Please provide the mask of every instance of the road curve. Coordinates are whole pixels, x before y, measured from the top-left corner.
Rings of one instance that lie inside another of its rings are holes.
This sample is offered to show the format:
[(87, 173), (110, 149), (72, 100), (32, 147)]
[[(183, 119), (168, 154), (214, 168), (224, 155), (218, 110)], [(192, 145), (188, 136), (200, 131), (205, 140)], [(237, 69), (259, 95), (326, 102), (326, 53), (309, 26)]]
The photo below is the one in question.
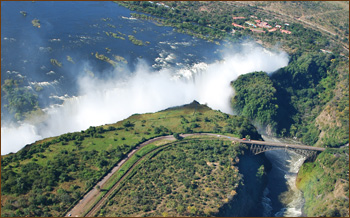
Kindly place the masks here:
[(126, 157), (119, 162), (108, 174), (104, 177), (79, 201), (65, 216), (67, 217), (71, 216), (75, 217), (79, 217), (83, 216), (86, 211), (86, 208), (90, 208), (90, 207), (94, 206), (94, 199), (101, 193), (98, 187), (103, 187), (103, 186), (113, 174), (117, 172), (124, 163), (137, 151), (143, 147), (151, 143), (161, 140), (167, 139), (171, 140), (175, 140), (175, 138), (171, 135), (167, 135), (169, 136), (163, 136), (154, 138), (142, 143), (134, 148), (131, 152), (128, 153)]

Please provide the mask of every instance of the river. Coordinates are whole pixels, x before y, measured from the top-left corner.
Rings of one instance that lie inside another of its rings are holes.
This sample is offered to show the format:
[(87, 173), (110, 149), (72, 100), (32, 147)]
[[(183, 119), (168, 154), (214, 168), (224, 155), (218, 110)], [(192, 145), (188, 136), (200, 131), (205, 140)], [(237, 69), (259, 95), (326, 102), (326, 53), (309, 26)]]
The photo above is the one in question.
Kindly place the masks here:
[[(115, 71), (111, 64), (98, 60), (95, 56), (96, 52), (114, 60), (114, 55), (124, 58), (127, 63), (125, 68), (132, 73), (141, 59), (155, 70), (159, 70), (166, 67), (170, 67), (179, 69), (188, 67), (196, 63), (204, 62), (209, 63), (222, 57), (219, 51), (220, 46), (175, 31), (170, 27), (160, 27), (151, 22), (131, 18), (131, 11), (112, 2), (88, 1), (65, 1), (15, 2), (1, 1), (1, 73), (1, 83), (10, 78), (24, 79), (25, 84), (33, 88), (36, 84), (45, 88), (39, 95), (39, 105), (43, 108), (55, 103), (62, 104), (64, 99), (80, 94), (77, 88), (77, 78), (85, 74), (93, 75), (95, 78), (106, 79)], [(128, 38), (129, 35), (142, 40), (145, 46), (134, 45)], [(56, 59), (62, 64), (62, 68), (51, 64), (51, 59)], [(38, 19), (40, 23), (40, 28), (35, 27), (31, 24), (33, 19)], [(112, 32), (125, 39), (114, 38)], [(26, 16), (21, 15), (21, 11), (27, 12)], [(72, 62), (68, 60), (67, 56), (71, 57)]]
[[(296, 179), (299, 169), (306, 159), (303, 156), (290, 151), (275, 150), (265, 152), (265, 156), (268, 158), (272, 165), (271, 171), (268, 174), (268, 182), (267, 186), (264, 191), (264, 195), (262, 201), (264, 210), (263, 212), (263, 216), (268, 217), (274, 216), (279, 217), (299, 217), (303, 216), (302, 211), (303, 206), (305, 202), (302, 192), (296, 187)], [(283, 140), (264, 136), (263, 137), (265, 141), (274, 141), (283, 142)]]

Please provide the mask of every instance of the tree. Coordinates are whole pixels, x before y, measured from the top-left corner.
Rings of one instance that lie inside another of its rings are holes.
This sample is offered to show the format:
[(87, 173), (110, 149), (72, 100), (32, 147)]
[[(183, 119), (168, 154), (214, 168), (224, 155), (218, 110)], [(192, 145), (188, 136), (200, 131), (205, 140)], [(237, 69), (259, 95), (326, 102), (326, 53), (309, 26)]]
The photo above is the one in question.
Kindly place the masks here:
[(256, 172), (256, 177), (261, 178), (265, 173), (265, 169), (264, 165), (261, 165), (258, 169), (257, 174)]
[(123, 126), (127, 128), (128, 127), (133, 127), (134, 126), (133, 122), (132, 124), (129, 120), (125, 122), (124, 121)]
[(174, 133), (173, 135), (175, 139), (180, 140), (184, 139), (182, 138), (184, 137), (181, 137), (179, 133)]
[(179, 207), (178, 205), (176, 209), (179, 214), (181, 214), (185, 211), (185, 207), (183, 205), (179, 205)]
[(188, 209), (188, 212), (192, 215), (196, 215), (197, 211), (197, 208), (194, 206), (188, 206), (187, 211)]

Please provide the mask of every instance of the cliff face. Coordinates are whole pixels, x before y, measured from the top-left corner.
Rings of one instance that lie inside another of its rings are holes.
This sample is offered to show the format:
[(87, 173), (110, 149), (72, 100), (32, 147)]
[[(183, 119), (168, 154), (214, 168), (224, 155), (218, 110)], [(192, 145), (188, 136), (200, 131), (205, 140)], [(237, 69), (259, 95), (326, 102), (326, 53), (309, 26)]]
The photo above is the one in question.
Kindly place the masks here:
[[(262, 195), (267, 183), (267, 177), (265, 171), (270, 170), (271, 164), (268, 160), (263, 154), (253, 156), (251, 155), (246, 155), (242, 156), (239, 165), (239, 171), (243, 176), (243, 184), (240, 184), (239, 188), (237, 191), (238, 194), (229, 203), (224, 205), (219, 211), (218, 216), (232, 217), (261, 216), (263, 210), (261, 202)], [(261, 173), (263, 168), (265, 172)]]

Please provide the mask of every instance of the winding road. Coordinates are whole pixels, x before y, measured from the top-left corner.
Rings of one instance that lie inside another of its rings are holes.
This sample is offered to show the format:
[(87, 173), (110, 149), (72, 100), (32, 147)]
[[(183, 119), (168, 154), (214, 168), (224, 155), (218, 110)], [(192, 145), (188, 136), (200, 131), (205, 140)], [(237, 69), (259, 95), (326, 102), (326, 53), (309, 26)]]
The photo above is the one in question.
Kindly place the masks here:
[[(79, 201), (65, 216), (68, 217), (72, 216), (77, 217), (83, 217), (86, 212), (87, 208), (95, 207), (90, 210), (91, 211), (96, 207), (94, 204), (96, 200), (101, 193), (100, 188), (98, 187), (103, 187), (106, 182), (111, 178), (113, 174), (115, 174), (126, 161), (137, 151), (143, 147), (154, 142), (162, 140), (170, 140), (175, 141), (175, 138), (171, 135), (167, 135), (169, 136), (163, 136), (154, 138), (147, 141), (135, 147), (132, 151), (128, 153), (128, 155), (117, 164), (105, 177), (101, 180)], [(86, 216), (90, 215), (91, 213), (90, 211)], [(124, 176), (119, 180), (121, 181)], [(107, 196), (109, 192), (105, 195), (106, 196)]]

